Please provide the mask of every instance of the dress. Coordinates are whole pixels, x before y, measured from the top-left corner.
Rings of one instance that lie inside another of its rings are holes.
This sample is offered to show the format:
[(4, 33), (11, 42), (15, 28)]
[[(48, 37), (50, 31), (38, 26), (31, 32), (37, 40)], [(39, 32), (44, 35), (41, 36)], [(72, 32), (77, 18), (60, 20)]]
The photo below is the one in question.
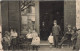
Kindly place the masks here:
[(49, 43), (53, 43), (53, 36), (49, 36), (48, 39)]
[(36, 37), (32, 39), (32, 45), (34, 45), (38, 46), (40, 43), (40, 38), (38, 37)]

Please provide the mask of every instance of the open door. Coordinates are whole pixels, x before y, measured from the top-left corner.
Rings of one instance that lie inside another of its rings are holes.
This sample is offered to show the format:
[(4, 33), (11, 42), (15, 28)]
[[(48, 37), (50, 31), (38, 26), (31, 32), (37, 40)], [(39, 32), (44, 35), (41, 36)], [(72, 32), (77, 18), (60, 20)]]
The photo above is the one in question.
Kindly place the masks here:
[(40, 4), (40, 36), (41, 40), (47, 40), (48, 38), (48, 37), (52, 31), (53, 21), (56, 20), (57, 20), (58, 24), (59, 25), (60, 25), (62, 31), (64, 31), (64, 1), (43, 1), (45, 2), (41, 1)]

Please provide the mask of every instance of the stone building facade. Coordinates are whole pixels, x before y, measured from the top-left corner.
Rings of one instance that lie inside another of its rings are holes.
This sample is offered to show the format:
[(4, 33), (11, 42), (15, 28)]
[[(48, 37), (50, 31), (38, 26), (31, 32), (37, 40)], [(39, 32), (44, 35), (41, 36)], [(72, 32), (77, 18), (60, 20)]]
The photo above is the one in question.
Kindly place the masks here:
[[(21, 32), (21, 16), (20, 3), (19, 1), (13, 1), (15, 2), (9, 1), (5, 1), (1, 2), (1, 13), (2, 13), (0, 17), (1, 19), (2, 17), (2, 29), (4, 34), (4, 31), (8, 30), (12, 27), (17, 29), (18, 34), (22, 33)], [(78, 11), (79, 9), (78, 8), (79, 4), (78, 6), (78, 1), (64, 1), (64, 28), (66, 24), (71, 24), (73, 26), (78, 26), (76, 27), (80, 28), (79, 25), (80, 25), (79, 22), (80, 22), (79, 19), (79, 15)], [(38, 1), (36, 1), (35, 4), (35, 27), (39, 35), (40, 33), (40, 7), (39, 9), (40, 4), (39, 6), (40, 2)], [(0, 23), (1, 25), (1, 21), (0, 19)], [(77, 15), (77, 13), (78, 13), (78, 14)]]

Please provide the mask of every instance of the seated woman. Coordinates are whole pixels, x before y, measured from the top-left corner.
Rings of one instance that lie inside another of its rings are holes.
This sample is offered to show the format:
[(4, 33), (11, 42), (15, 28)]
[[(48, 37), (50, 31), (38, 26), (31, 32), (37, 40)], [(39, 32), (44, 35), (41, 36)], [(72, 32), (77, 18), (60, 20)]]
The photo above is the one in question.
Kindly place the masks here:
[(60, 44), (59, 42), (60, 47), (64, 42), (65, 41), (71, 39), (72, 34), (72, 30), (70, 25), (68, 25), (68, 28), (65, 34), (62, 38)]
[(17, 37), (18, 35), (15, 29), (14, 32), (12, 29), (11, 31), (11, 43), (12, 49), (15, 49), (17, 44)]

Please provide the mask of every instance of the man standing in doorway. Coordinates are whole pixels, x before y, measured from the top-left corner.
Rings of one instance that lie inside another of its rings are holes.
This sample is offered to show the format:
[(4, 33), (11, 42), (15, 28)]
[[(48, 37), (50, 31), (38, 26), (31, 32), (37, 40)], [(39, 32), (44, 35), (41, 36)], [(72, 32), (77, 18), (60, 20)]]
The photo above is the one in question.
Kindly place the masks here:
[(59, 34), (61, 33), (59, 33), (61, 30), (59, 25), (57, 25), (57, 21), (55, 19), (54, 21), (54, 26), (52, 27), (52, 31), (54, 38), (54, 47), (58, 48), (58, 42)]

